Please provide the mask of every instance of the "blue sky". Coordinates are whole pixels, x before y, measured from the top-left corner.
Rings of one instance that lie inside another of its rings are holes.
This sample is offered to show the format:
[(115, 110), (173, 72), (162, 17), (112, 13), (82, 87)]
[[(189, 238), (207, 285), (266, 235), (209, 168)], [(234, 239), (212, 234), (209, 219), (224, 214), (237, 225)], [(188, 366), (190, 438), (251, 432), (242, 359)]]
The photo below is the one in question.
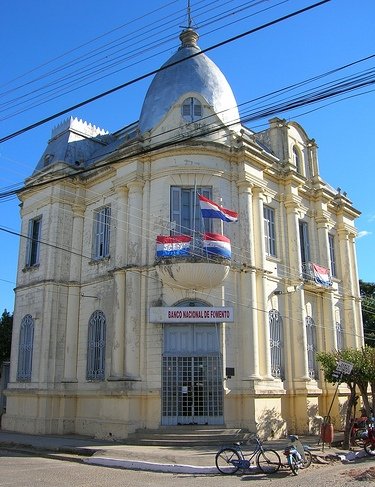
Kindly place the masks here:
[[(2, 4), (2, 27), (0, 31), (2, 50), (2, 68), (0, 76), (0, 138), (8, 135), (93, 96), (158, 68), (178, 48), (178, 34), (186, 23), (186, 0), (154, 0), (131, 2), (88, 0), (57, 2), (15, 0)], [(239, 105), (285, 87), (311, 78), (375, 54), (374, 35), (375, 1), (332, 0), (326, 4), (211, 51), (207, 54), (221, 69), (230, 83)], [(274, 114), (279, 117), (298, 121), (317, 143), (321, 176), (335, 188), (340, 187), (362, 213), (357, 221), (358, 237), (356, 241), (359, 275), (364, 281), (375, 282), (375, 207), (371, 195), (374, 190), (374, 134), (375, 84), (310, 106)], [(152, 78), (148, 78), (0, 144), (0, 193), (20, 185), (32, 172), (44, 150), (53, 127), (72, 115), (112, 132), (138, 119), (143, 99)], [(241, 0), (191, 0), (192, 17), (200, 35), (199, 45), (203, 49), (312, 4), (314, 0)], [(2, 230), (0, 236), (3, 257), (0, 276), (0, 313), (5, 308), (13, 312), (19, 238)], [(20, 232), (18, 199), (14, 197), (7, 200), (0, 200), (0, 227), (11, 232)], [(309, 90), (346, 76), (362, 75), (375, 66), (375, 57), (308, 85), (304, 89)], [(246, 124), (255, 131), (264, 130), (268, 119), (259, 119)], [(285, 100), (302, 93), (302, 89), (284, 95)], [(245, 107), (252, 110), (257, 104), (249, 102)], [(282, 98), (269, 99), (272, 105)], [(44, 90), (41, 98), (34, 98)]]

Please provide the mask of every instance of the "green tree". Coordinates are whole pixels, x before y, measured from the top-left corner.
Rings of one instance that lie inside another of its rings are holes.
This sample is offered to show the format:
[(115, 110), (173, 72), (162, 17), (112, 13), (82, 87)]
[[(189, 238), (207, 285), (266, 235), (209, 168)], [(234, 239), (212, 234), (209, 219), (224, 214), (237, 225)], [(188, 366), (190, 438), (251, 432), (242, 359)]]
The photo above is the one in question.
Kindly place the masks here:
[(4, 360), (5, 361), (10, 360), (11, 343), (12, 331), (13, 319), (13, 315), (11, 314), (5, 309), (1, 316), (0, 321), (0, 366)]
[[(354, 416), (359, 392), (368, 417), (372, 417), (375, 404), (375, 348), (366, 345), (360, 349), (347, 349), (331, 352), (321, 352), (317, 354), (317, 359), (320, 363), (325, 376), (325, 380), (333, 384), (338, 384), (345, 381), (350, 392), (348, 399), (345, 422), (344, 439), (344, 447), (349, 448), (351, 420)], [(348, 375), (339, 376), (335, 372), (337, 365), (339, 361), (349, 362), (353, 364), (352, 372)]]
[(368, 283), (360, 280), (359, 282), (361, 298), (362, 298), (362, 314), (364, 330), (365, 338), (365, 343), (370, 346), (375, 347), (375, 283)]

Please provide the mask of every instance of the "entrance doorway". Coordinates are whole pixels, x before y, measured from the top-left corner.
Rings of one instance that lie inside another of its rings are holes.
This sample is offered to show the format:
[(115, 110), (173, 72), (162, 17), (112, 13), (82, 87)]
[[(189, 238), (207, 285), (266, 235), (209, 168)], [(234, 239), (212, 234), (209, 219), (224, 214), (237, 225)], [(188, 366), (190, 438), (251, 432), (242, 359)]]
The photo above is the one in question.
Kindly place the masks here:
[(187, 324), (183, 325), (165, 325), (164, 332), (164, 348), (162, 374), (162, 425), (191, 424), (223, 424), (223, 390), (222, 357), (220, 351), (220, 344), (217, 325), (204, 325)]

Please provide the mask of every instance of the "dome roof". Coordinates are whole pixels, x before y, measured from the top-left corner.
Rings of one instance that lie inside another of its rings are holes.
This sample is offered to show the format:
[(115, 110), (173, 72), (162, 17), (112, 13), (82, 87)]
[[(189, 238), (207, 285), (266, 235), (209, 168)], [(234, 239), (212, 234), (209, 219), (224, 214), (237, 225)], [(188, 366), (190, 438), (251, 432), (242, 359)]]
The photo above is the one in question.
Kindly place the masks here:
[[(201, 51), (197, 44), (198, 35), (193, 29), (189, 28), (181, 33), (180, 38), (182, 43), (178, 51), (162, 66), (161, 71), (156, 74), (149, 88), (144, 101), (139, 122), (139, 128), (141, 133), (151, 130), (158, 124), (180, 97), (187, 93), (196, 93), (201, 95), (211, 107), (224, 124), (232, 124), (239, 121), (239, 114), (236, 101), (231, 88), (225, 77), (218, 67), (204, 54), (196, 55)], [(183, 62), (179, 62), (193, 55), (195, 56)], [(164, 68), (171, 65), (168, 69)]]

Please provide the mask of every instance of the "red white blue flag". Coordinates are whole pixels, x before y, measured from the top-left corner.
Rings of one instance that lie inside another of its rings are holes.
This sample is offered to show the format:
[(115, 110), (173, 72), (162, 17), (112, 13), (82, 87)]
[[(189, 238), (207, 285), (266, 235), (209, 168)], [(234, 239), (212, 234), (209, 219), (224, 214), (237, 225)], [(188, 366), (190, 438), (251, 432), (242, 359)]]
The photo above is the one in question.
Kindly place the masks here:
[(201, 209), (202, 217), (205, 218), (217, 218), (222, 220), (226, 222), (238, 222), (238, 213), (227, 209), (215, 203), (207, 198), (203, 196), (198, 194)]
[(156, 253), (157, 257), (183, 256), (190, 254), (190, 244), (192, 237), (183, 235), (173, 236), (166, 236), (159, 235), (157, 238)]
[(331, 286), (332, 284), (330, 276), (329, 269), (326, 268), (314, 263), (311, 263), (313, 273), (315, 282), (324, 286)]
[(213, 233), (204, 233), (203, 247), (204, 251), (208, 254), (213, 254), (218, 255), (224, 258), (231, 258), (231, 246), (230, 239), (224, 235)]

